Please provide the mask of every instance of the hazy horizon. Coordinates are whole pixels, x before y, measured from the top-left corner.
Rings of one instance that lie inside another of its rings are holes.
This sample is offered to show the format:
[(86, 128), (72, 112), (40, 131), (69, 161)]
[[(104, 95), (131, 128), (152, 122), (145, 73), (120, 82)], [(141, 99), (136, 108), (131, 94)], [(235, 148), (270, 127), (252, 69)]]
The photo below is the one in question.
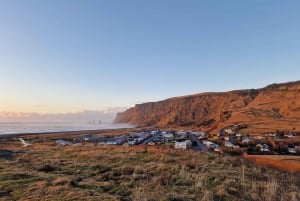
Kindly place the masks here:
[(0, 112), (0, 122), (6, 123), (13, 122), (22, 122), (26, 123), (35, 122), (39, 122), (43, 123), (48, 122), (57, 122), (55, 123), (64, 122), (70, 122), (87, 123), (91, 121), (96, 121), (94, 122), (99, 123), (100, 120), (101, 122), (102, 123), (112, 123), (117, 113), (120, 112), (124, 111), (127, 108), (115, 110), (91, 111), (87, 111), (87, 110), (81, 112), (67, 113), (39, 113), (17, 112)]
[(40, 114), (44, 118), (57, 118), (61, 112), (66, 119), (69, 113), (81, 113), (85, 111), (106, 111), (108, 107), (117, 109), (102, 117), (110, 119), (116, 112), (133, 106), (138, 103), (156, 101), (178, 96), (215, 91), (226, 91), (238, 89), (259, 88), (270, 84), (299, 80), (300, 27), (298, 25), (300, 20), (299, 1), (282, 2), (278, 0), (270, 1), (240, 1), (234, 0), (226, 1), (179, 1), (175, 0), (157, 1), (140, 1), (136, 0), (122, 1), (56, 1), (14, 0), (0, 2), (0, 92), (0, 113), (10, 113), (12, 117), (2, 115), (3, 120), (15, 119), (38, 118), (32, 114)]

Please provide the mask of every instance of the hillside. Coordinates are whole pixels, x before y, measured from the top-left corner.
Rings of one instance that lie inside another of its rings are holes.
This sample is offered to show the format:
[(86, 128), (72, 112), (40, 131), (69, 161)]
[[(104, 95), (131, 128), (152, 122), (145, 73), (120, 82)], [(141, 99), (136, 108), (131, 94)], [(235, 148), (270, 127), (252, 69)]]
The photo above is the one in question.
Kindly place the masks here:
[(141, 126), (171, 127), (175, 128), (186, 127), (196, 128), (215, 133), (225, 126), (236, 123), (242, 124), (244, 123), (249, 126), (242, 132), (256, 133), (273, 132), (277, 130), (291, 130), (300, 131), (300, 81), (278, 84), (273, 84), (263, 88), (257, 89), (239, 90), (226, 92), (204, 93), (194, 95), (171, 98), (163, 101), (138, 104), (131, 108), (121, 113), (117, 114), (115, 121), (117, 123), (129, 123)]

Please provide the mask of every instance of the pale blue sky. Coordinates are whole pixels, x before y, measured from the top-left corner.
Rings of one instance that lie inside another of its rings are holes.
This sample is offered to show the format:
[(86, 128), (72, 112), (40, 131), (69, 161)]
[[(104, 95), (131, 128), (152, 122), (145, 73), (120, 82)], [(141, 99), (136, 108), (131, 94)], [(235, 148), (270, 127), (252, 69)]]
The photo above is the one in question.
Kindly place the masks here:
[(195, 0), (134, 0), (68, 0), (1, 0), (0, 8), (0, 111), (43, 112), (74, 112), (84, 110), (99, 110), (109, 107), (128, 107), (140, 102), (161, 100), (170, 97), (209, 91), (225, 91), (234, 89), (262, 87), (271, 83), (299, 80), (300, 76), (300, 1), (266, 0), (218, 0), (205, 1)]

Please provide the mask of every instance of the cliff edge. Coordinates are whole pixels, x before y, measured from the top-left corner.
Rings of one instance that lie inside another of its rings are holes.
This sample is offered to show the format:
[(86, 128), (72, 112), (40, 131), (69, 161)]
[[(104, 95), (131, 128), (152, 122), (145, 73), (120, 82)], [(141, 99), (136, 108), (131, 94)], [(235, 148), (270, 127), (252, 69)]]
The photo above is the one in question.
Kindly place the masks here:
[(256, 133), (273, 132), (277, 130), (289, 130), (300, 131), (300, 81), (278, 84), (273, 84), (263, 88), (257, 89), (240, 90), (225, 92), (220, 92), (204, 93), (167, 99), (162, 101), (139, 104), (123, 112), (116, 114), (115, 123), (128, 123), (140, 126), (147, 126), (181, 128), (192, 128), (216, 133), (220, 129), (228, 125), (235, 124), (246, 124), (249, 126), (242, 132)]

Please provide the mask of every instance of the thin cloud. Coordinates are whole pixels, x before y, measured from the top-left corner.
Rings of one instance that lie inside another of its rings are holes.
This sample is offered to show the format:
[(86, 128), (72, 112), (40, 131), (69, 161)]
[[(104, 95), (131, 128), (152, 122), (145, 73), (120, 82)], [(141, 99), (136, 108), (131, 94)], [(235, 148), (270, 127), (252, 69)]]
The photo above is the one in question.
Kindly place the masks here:
[(10, 122), (14, 121), (27, 122), (60, 122), (81, 122), (83, 123), (88, 121), (95, 120), (105, 122), (112, 122), (115, 117), (116, 113), (122, 108), (111, 108), (108, 110), (86, 110), (81, 112), (73, 113), (68, 113), (46, 114), (35, 113), (17, 112), (0, 112), (0, 121), (5, 122), (9, 121)]

